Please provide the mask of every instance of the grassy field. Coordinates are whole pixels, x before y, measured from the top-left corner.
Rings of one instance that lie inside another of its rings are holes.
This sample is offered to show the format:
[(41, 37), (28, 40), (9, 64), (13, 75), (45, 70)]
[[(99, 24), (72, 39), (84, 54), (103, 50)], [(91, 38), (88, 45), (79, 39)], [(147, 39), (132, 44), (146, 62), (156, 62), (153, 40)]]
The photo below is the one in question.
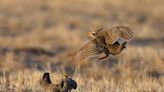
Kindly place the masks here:
[[(45, 92), (45, 90), (40, 87), (39, 82), (44, 72), (50, 72), (52, 81), (55, 83), (61, 73), (67, 73), (78, 82), (78, 88), (72, 92), (164, 92), (164, 11), (164, 0), (11, 0), (0, 0), (0, 92)], [(120, 54), (116, 56), (111, 56), (101, 62), (90, 62), (84, 65), (77, 74), (73, 74), (73, 64), (78, 62), (73, 62), (72, 58), (80, 48), (84, 44), (88, 41), (87, 32), (101, 26), (111, 27), (120, 24), (127, 25), (132, 28), (135, 34), (135, 38), (130, 42), (125, 50)]]

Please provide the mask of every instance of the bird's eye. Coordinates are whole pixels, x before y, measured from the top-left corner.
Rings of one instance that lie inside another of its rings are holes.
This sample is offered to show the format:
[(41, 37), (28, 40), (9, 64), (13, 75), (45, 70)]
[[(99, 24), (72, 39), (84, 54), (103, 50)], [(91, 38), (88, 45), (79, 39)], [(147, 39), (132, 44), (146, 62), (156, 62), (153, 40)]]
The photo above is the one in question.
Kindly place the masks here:
[(97, 35), (97, 33), (96, 32), (92, 32), (92, 35)]

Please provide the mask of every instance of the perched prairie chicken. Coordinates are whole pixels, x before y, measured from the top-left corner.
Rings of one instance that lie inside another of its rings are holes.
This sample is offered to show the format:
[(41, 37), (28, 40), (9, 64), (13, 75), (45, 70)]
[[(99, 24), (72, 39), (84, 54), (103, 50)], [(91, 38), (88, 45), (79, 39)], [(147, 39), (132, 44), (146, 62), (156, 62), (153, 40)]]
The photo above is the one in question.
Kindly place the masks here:
[(52, 84), (50, 78), (49, 73), (44, 73), (42, 80), (40, 82), (41, 86), (48, 92), (71, 92), (72, 89), (76, 89), (77, 87), (77, 83), (75, 81), (68, 77), (68, 75), (63, 75), (61, 81), (57, 84)]
[(106, 56), (105, 56), (101, 58), (98, 59), (102, 59), (105, 58), (109, 56), (109, 54), (115, 55), (120, 53), (126, 46), (125, 46), (127, 41), (131, 40), (133, 38), (133, 34), (132, 30), (128, 27), (127, 26), (119, 25), (120, 26), (115, 26), (110, 29), (104, 29), (102, 28), (92, 32), (89, 32), (89, 36), (91, 39), (88, 43), (84, 45), (76, 55), (74, 60), (85, 61), (89, 58), (95, 55), (102, 54), (100, 53), (105, 53)]

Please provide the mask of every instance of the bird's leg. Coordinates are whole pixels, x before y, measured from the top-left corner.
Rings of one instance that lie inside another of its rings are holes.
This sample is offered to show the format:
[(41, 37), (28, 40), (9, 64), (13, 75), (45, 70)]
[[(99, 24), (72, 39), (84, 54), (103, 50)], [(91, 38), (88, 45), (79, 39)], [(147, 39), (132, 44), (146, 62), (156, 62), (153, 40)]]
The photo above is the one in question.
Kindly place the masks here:
[(108, 55), (103, 56), (105, 57), (100, 57), (99, 60), (100, 60), (104, 59), (108, 57)]

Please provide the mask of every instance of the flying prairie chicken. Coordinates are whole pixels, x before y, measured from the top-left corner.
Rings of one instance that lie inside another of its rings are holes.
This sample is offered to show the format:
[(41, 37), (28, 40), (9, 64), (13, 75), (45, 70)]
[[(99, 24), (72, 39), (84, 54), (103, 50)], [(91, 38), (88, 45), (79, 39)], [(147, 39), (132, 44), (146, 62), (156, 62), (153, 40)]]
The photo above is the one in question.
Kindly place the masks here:
[(101, 58), (99, 58), (100, 60), (109, 56), (109, 54), (116, 55), (122, 52), (122, 50), (127, 46), (125, 46), (127, 42), (128, 41), (132, 39), (133, 37), (133, 33), (131, 29), (132, 28), (126, 27), (128, 26), (119, 25), (117, 26), (115, 26), (110, 29), (105, 29), (101, 28), (97, 30), (90, 32), (89, 33), (89, 38), (91, 38), (91, 40), (83, 46), (80, 50), (76, 55), (74, 60), (78, 60), (82, 62), (83, 61), (87, 61), (85, 60), (93, 56), (103, 53), (105, 53), (105, 56)]
[(62, 78), (59, 83), (55, 84), (52, 84), (50, 78), (49, 73), (44, 73), (42, 80), (40, 82), (41, 86), (48, 92), (71, 92), (72, 89), (76, 89), (77, 88), (77, 84), (76, 81), (75, 81), (72, 79), (67, 76), (69, 75), (64, 74), (62, 77)]

